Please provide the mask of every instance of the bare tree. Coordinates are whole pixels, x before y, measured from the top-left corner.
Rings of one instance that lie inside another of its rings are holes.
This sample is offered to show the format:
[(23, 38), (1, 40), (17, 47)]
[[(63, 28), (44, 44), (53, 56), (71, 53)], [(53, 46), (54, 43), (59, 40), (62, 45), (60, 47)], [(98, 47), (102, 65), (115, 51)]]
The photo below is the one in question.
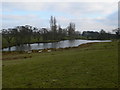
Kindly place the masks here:
[(68, 27), (68, 35), (70, 36), (74, 36), (75, 32), (75, 24), (74, 23), (70, 23)]
[(112, 31), (116, 33), (116, 35), (120, 36), (120, 28), (116, 28), (118, 29), (115, 29)]
[(52, 33), (53, 40), (56, 40), (57, 36), (56, 37), (57, 31), (56, 18), (52, 16), (51, 17), (50, 22), (50, 26)]

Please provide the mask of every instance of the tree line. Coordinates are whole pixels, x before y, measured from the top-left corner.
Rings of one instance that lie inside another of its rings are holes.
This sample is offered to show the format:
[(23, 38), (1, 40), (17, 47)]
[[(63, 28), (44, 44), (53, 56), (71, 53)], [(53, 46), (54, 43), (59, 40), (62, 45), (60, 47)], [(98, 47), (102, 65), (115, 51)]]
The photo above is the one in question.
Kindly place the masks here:
[[(100, 32), (88, 31), (84, 31), (81, 33), (78, 31), (76, 31), (75, 24), (75, 23), (70, 22), (68, 26), (65, 28), (63, 28), (59, 25), (57, 25), (57, 21), (55, 17), (51, 16), (50, 19), (50, 28), (39, 28), (28, 25), (22, 26), (17, 26), (13, 28), (3, 29), (2, 30), (3, 43), (2, 43), (3, 45), (1, 46), (5, 47), (9, 47), (15, 45), (20, 45), (32, 43), (38, 42), (36, 43), (45, 42), (50, 42), (63, 40), (70, 39), (78, 39), (76, 38), (83, 39), (103, 39), (101, 40), (110, 39), (120, 39), (120, 28), (114, 29), (113, 31), (117, 34), (113, 34), (105, 32), (102, 28)], [(4, 43), (5, 42), (7, 43)]]
[(88, 39), (95, 39), (100, 40), (113, 39), (120, 39), (120, 29), (118, 28), (116, 29), (115, 29), (112, 31), (116, 33), (115, 34), (109, 33), (111, 32), (106, 32), (105, 30), (101, 29), (99, 32), (95, 31), (83, 31), (82, 36), (86, 37)]

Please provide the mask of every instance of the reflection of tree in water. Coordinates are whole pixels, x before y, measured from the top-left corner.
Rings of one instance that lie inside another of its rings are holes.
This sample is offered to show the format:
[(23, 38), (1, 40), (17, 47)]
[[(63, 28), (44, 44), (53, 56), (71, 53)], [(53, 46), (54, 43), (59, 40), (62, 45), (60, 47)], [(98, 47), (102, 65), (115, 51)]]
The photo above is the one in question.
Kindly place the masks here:
[(8, 47), (8, 51), (11, 51), (11, 47)]
[(48, 48), (52, 48), (52, 44), (51, 46), (52, 43), (43, 43), (43, 47), (41, 48), (45, 49)]
[(51, 48), (58, 48), (59, 43), (57, 42), (53, 43), (52, 42)]
[(75, 42), (75, 40), (68, 40), (68, 45), (71, 46), (69, 47), (74, 46)]
[(38, 43), (38, 48), (40, 45), (40, 43)]
[(25, 45), (16, 46), (16, 51), (26, 51), (31, 50), (31, 45), (29, 44), (23, 44)]
[(29, 44), (28, 43), (27, 50), (31, 50), (31, 45)]

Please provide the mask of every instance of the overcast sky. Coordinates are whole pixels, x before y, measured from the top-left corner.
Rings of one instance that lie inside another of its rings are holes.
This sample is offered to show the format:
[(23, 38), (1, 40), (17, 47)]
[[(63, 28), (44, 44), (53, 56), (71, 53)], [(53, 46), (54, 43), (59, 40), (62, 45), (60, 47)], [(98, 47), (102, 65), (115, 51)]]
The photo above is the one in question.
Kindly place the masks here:
[(68, 26), (69, 23), (72, 22), (76, 24), (76, 30), (82, 31), (87, 30), (93, 30), (98, 31), (102, 29), (103, 29), (110, 32), (113, 31), (111, 30), (118, 27), (118, 5), (118, 3), (116, 2), (3, 2), (2, 5), (2, 28), (12, 28), (16, 26), (23, 25), (29, 25), (34, 26), (39, 28), (44, 27), (45, 27), (49, 28), (49, 24), (50, 16), (55, 16), (57, 20), (57, 24), (60, 24), (63, 28)]

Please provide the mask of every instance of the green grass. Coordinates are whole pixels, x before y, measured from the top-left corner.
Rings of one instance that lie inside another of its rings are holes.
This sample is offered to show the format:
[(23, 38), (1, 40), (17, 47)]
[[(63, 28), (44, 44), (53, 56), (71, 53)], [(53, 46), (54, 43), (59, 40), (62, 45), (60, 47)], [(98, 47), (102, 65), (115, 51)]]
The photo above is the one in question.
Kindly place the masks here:
[[(118, 42), (109, 42), (107, 43), (95, 43), (88, 47), (82, 47), (67, 50), (55, 51), (48, 53), (42, 53), (22, 54), (17, 54), (17, 56), (32, 56), (32, 58), (23, 59), (11, 60), (3, 60), (3, 84), (3, 88), (113, 88), (118, 87), (118, 65), (118, 59), (117, 61), (118, 53), (117, 51), (118, 47)], [(5, 55), (3, 53), (3, 57), (15, 57), (16, 53), (15, 55), (11, 54)]]

